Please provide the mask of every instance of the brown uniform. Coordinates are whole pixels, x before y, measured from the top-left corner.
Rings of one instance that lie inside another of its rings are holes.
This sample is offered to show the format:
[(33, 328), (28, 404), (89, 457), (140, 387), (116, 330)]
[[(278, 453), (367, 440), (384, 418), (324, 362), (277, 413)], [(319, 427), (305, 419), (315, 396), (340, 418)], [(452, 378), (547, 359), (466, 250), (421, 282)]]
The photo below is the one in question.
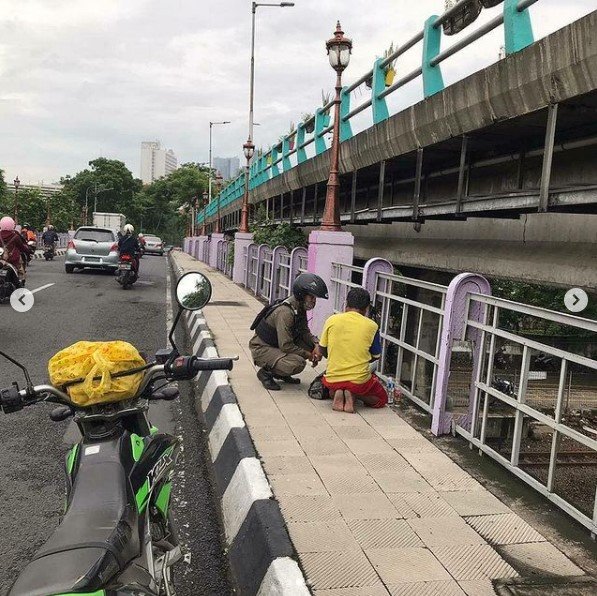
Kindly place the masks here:
[(276, 330), (277, 340), (277, 347), (268, 344), (256, 335), (250, 340), (249, 345), (254, 362), (258, 367), (263, 368), (274, 375), (280, 377), (296, 375), (303, 371), (318, 339), (309, 332), (306, 313), (301, 303), (294, 297), (290, 297), (287, 301), (291, 308), (285, 305), (278, 306), (264, 320)]

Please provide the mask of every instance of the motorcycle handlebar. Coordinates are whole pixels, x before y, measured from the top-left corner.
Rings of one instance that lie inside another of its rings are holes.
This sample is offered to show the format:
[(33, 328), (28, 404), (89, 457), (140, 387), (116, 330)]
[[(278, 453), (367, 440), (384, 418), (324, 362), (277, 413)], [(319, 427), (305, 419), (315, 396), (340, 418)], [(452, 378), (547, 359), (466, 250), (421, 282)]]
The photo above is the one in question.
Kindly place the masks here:
[[(11, 405), (11, 411), (15, 411), (25, 406), (34, 404), (41, 398), (52, 396), (57, 402), (75, 408), (79, 407), (72, 402), (68, 394), (53, 386), (47, 384), (17, 391), (12, 388), (0, 391), (0, 412), (4, 407), (4, 397), (8, 400), (10, 395)], [(205, 359), (193, 358), (191, 365), (192, 372), (197, 373), (203, 371), (232, 370), (234, 358), (217, 358)], [(141, 396), (152, 382), (160, 378), (168, 378), (172, 376), (166, 372), (164, 365), (155, 364), (148, 369), (141, 383), (136, 397)]]
[(205, 371), (226, 370), (233, 370), (233, 359), (229, 358), (219, 358), (201, 359), (197, 358), (193, 363), (193, 370), (197, 372)]

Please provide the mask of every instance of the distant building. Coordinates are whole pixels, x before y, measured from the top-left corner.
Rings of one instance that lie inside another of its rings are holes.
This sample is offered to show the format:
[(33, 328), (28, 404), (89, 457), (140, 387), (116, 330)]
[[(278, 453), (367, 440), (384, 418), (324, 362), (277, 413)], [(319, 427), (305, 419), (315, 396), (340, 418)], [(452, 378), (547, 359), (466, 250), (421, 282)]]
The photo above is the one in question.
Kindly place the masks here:
[[(63, 186), (60, 184), (48, 184), (41, 182), (37, 184), (27, 184), (21, 183), (19, 186), (19, 192), (26, 190), (34, 190), (39, 191), (43, 198), (48, 198), (55, 194), (59, 193), (63, 190)], [(14, 193), (15, 189), (13, 184), (7, 182), (7, 191)]]
[(150, 184), (154, 181), (160, 178), (168, 175), (177, 169), (177, 159), (173, 151), (162, 149), (159, 141), (141, 142), (141, 179), (144, 184)]
[(240, 166), (239, 157), (224, 158), (216, 157), (213, 160), (213, 166), (214, 170), (219, 171), (222, 176), (224, 180), (228, 180), (236, 176), (239, 170)]

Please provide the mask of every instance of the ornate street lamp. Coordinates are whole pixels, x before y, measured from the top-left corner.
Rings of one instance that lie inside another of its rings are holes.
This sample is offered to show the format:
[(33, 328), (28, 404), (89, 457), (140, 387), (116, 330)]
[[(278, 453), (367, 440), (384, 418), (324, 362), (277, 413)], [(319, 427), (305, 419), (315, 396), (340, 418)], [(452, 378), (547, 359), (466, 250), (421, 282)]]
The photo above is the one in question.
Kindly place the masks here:
[(330, 158), (330, 170), (327, 188), (325, 206), (322, 218), (321, 229), (327, 231), (341, 231), (339, 203), (339, 191), (340, 187), (339, 172), (340, 150), (340, 113), (342, 82), (342, 73), (349, 64), (352, 47), (352, 40), (345, 37), (338, 20), (334, 37), (325, 42), (330, 64), (337, 74), (336, 79), (334, 109), (333, 134)]
[(20, 185), (20, 181), (18, 177), (18, 175), (14, 180), (13, 182), (15, 190), (15, 197), (13, 211), (13, 218), (16, 224), (17, 222), (18, 224), (18, 190)]
[(239, 231), (242, 233), (249, 233), (249, 175), (250, 163), (254, 154), (255, 147), (250, 137), (243, 146), (243, 151), (246, 159), (245, 174), (245, 184), (241, 214), (241, 222)]

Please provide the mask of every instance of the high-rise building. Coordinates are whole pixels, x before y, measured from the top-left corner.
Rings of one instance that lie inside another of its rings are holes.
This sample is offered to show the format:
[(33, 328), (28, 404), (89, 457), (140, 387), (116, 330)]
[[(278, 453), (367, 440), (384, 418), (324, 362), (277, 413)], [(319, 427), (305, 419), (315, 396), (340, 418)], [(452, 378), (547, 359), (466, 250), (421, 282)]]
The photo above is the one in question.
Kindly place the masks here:
[(141, 142), (141, 179), (144, 184), (150, 184), (154, 181), (160, 178), (168, 175), (177, 169), (177, 159), (173, 151), (162, 149), (159, 141)]
[(223, 158), (215, 157), (212, 162), (214, 170), (218, 171), (222, 176), (224, 180), (228, 180), (236, 176), (240, 167), (239, 157)]

